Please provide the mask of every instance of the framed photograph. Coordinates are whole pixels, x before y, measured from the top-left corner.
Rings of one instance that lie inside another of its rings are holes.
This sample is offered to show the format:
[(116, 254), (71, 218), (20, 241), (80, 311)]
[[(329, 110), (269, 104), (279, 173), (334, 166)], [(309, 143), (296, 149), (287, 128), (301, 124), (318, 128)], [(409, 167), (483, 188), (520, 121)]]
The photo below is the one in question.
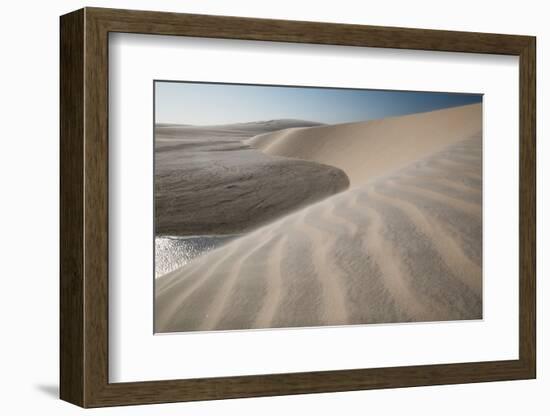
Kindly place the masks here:
[(61, 398), (83, 407), (92, 407), (526, 379), (536, 377), (535, 288), (535, 109), (535, 37), (91, 8), (61, 16), (61, 352)]

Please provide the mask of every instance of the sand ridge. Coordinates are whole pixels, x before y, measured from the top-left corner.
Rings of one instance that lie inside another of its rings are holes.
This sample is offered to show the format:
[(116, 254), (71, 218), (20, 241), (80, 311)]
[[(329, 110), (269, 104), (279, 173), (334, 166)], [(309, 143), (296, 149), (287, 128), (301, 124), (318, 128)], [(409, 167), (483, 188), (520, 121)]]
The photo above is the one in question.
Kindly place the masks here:
[(245, 141), (248, 145), (260, 149), (269, 155), (298, 158), (313, 161), (342, 169), (348, 175), (352, 186), (363, 184), (375, 177), (383, 175), (444, 148), (449, 145), (481, 133), (482, 120), (481, 103), (423, 113), (364, 122), (319, 126), (307, 128), (294, 127), (274, 132), (260, 134)]

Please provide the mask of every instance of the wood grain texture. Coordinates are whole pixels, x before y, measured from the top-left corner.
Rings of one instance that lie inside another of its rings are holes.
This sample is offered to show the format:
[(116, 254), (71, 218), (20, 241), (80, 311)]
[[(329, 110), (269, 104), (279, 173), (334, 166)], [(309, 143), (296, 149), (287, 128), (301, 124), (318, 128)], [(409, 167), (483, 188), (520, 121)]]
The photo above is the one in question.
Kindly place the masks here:
[(83, 197), (84, 193), (83, 182), (84, 161), (83, 154), (84, 122), (83, 105), (84, 81), (83, 77), (84, 59), (84, 11), (78, 11), (61, 19), (60, 26), (60, 154), (60, 398), (83, 406), (84, 395), (83, 388), (85, 371), (82, 352), (84, 347), (84, 324), (83, 305), (84, 301), (83, 278), (84, 231), (83, 226)]
[(86, 65), (84, 69), (85, 89), (84, 97), (85, 103), (84, 152), (85, 165), (84, 180), (85, 193), (84, 198), (84, 225), (85, 239), (84, 270), (84, 288), (86, 296), (84, 305), (85, 321), (85, 338), (84, 358), (86, 366), (86, 373), (84, 389), (86, 406), (96, 401), (108, 379), (108, 33), (100, 28), (100, 24), (86, 9), (85, 58)]
[(520, 298), (520, 320), (519, 324), (520, 348), (520, 359), (529, 370), (531, 377), (536, 378), (536, 41), (533, 37), (530, 43), (523, 49), (520, 55), (520, 150), (520, 215), (519, 228), (520, 242), (519, 246), (520, 254), (519, 264)]
[[(535, 37), (380, 27), (137, 11), (86, 8), (61, 17), (61, 335), (61, 398), (84, 407), (91, 407), (309, 393), (535, 378), (536, 335), (535, 330), (535, 104)], [(520, 56), (520, 329), (519, 360), (351, 370), (127, 383), (108, 383), (108, 82), (108, 32), (118, 32), (358, 46), (514, 55)]]
[(481, 33), (402, 28), (298, 21), (203, 15), (93, 8), (86, 8), (87, 13), (100, 23), (104, 29), (113, 32), (137, 33), (235, 39), (322, 44), (445, 51), (517, 55), (529, 42), (529, 37), (523, 36)]

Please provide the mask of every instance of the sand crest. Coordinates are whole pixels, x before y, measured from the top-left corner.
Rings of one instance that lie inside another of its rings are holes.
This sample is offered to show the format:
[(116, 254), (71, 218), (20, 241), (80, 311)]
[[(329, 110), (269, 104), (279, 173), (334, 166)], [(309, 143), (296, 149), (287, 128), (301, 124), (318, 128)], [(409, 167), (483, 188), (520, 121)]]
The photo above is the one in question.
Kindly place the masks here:
[(473, 136), (480, 133), (482, 120), (481, 103), (465, 106), (423, 113), (364, 122), (322, 126), (307, 128), (290, 128), (256, 136), (246, 141), (251, 146), (260, 149), (269, 155), (291, 157), (314, 161), (339, 168), (346, 172), (353, 186), (364, 183), (377, 176), (383, 175), (444, 148), (449, 145)]

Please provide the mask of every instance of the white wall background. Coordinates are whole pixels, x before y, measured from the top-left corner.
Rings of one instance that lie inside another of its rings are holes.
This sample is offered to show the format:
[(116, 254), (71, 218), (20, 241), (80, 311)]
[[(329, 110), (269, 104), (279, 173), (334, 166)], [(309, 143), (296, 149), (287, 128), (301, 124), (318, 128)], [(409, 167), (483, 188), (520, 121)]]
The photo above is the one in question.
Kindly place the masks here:
[(537, 380), (298, 396), (118, 408), (86, 411), (88, 414), (117, 415), (249, 415), (363, 413), (442, 415), (486, 414), (513, 415), (517, 414), (546, 415), (550, 408), (550, 363), (545, 354), (549, 331), (542, 331), (550, 310), (542, 304), (550, 298), (545, 281), (544, 239), (550, 238), (550, 227), (541, 214), (549, 206), (548, 193), (542, 190), (550, 171), (542, 165), (550, 162), (550, 146), (544, 141), (543, 119), (550, 92), (545, 64), (550, 54), (550, 34), (545, 3), (533, 0), (513, 1), (473, 1), (449, 2), (418, 0), (387, 1), (372, 3), (348, 0), (314, 1), (279, 0), (275, 1), (232, 0), (223, 2), (212, 0), (175, 1), (163, 0), (78, 1), (54, 0), (46, 2), (22, 0), (18, 2), (5, 2), (0, 16), (1, 44), (0, 84), (1, 128), (0, 174), (2, 202), (0, 206), (0, 272), (3, 285), (0, 294), (0, 315), (2, 341), (0, 345), (0, 409), (3, 414), (41, 414), (73, 415), (84, 411), (58, 400), (58, 123), (59, 51), (58, 16), (84, 6), (95, 6), (286, 19), (537, 35), (538, 39), (538, 206), (539, 376)]

